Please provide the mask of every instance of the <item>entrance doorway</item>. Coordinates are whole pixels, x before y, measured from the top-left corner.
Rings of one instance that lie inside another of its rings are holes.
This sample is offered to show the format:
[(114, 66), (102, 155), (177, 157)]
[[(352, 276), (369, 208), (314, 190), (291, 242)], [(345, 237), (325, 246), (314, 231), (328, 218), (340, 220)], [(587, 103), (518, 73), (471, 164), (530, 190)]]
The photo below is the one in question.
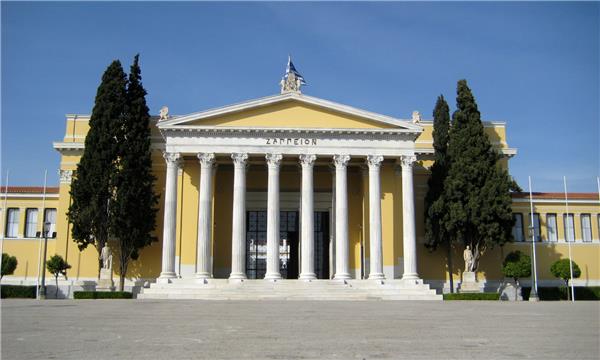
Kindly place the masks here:
[[(266, 272), (267, 242), (267, 215), (266, 210), (258, 210), (254, 211), (247, 211), (246, 260), (246, 274), (249, 279), (263, 279)], [(279, 263), (281, 276), (285, 279), (298, 279), (300, 271), (300, 248), (299, 215), (298, 211), (280, 211), (280, 237), (279, 241), (280, 255)], [(316, 211), (314, 215), (315, 267), (315, 272), (318, 279), (327, 279), (329, 275), (329, 213), (325, 211)]]

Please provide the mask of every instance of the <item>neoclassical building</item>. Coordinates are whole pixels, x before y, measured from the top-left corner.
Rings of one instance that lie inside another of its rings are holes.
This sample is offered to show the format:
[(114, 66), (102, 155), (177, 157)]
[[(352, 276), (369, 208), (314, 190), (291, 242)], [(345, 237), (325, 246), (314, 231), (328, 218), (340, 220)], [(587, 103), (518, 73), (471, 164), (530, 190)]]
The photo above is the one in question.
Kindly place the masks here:
[[(160, 196), (156, 234), (159, 240), (143, 250), (139, 259), (130, 265), (127, 285), (155, 284), (143, 294), (183, 294), (185, 289), (253, 283), (253, 279), (266, 279), (270, 284), (287, 283), (282, 279), (298, 279), (303, 283), (334, 283), (317, 281), (329, 279), (373, 293), (379, 291), (371, 286), (390, 286), (395, 289), (415, 288), (423, 296), (449, 288), (445, 251), (428, 252), (424, 246), (423, 205), (432, 158), (432, 122), (423, 120), (417, 111), (408, 119), (398, 119), (300, 93), (301, 82), (283, 81), (280, 94), (190, 114), (171, 116), (165, 107), (152, 121), (153, 171), (157, 178), (156, 191)], [(578, 284), (597, 286), (600, 282), (598, 259), (600, 255), (600, 203), (597, 194), (575, 194), (569, 214), (562, 222), (564, 200), (557, 194), (535, 194), (534, 215), (540, 284), (555, 284), (548, 268), (554, 259), (567, 256), (566, 235), (573, 231), (572, 254), (584, 272)], [(50, 189), (44, 201), (55, 209), (56, 237), (49, 240), (48, 255), (61, 254), (72, 266), (63, 283), (72, 287), (93, 287), (98, 275), (96, 250), (92, 248), (80, 252), (71, 237), (70, 226), (65, 215), (70, 203), (70, 181), (84, 148), (89, 115), (67, 115), (65, 137), (53, 145), (61, 157), (59, 188)], [(40, 209), (41, 188), (9, 192), (4, 225), (4, 251), (18, 256), (18, 271), (7, 281), (30, 282), (37, 277), (40, 241), (29, 227), (41, 228), (41, 215), (32, 220), (33, 209)], [(477, 275), (483, 288), (496, 288), (502, 279), (500, 264), (506, 253), (514, 249), (530, 252), (531, 243), (527, 243), (530, 212), (528, 199), (517, 193), (514, 202), (516, 243), (489, 250), (484, 255)], [(507, 144), (505, 122), (484, 122), (485, 131), (495, 148), (503, 157), (501, 163), (505, 168), (516, 151)], [(460, 285), (462, 266), (462, 249), (455, 249), (454, 281)]]

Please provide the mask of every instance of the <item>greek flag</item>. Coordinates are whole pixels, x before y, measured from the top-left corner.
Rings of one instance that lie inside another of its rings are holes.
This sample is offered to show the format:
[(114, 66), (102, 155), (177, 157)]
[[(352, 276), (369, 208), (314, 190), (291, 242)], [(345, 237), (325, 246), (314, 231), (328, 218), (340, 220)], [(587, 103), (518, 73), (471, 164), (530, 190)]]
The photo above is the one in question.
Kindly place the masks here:
[(284, 80), (288, 80), (287, 79), (290, 73), (293, 73), (298, 80), (299, 78), (301, 85), (306, 85), (306, 83), (303, 77), (296, 69), (292, 61), (291, 60), (291, 56), (288, 56), (288, 61), (286, 69), (286, 72), (284, 76)]

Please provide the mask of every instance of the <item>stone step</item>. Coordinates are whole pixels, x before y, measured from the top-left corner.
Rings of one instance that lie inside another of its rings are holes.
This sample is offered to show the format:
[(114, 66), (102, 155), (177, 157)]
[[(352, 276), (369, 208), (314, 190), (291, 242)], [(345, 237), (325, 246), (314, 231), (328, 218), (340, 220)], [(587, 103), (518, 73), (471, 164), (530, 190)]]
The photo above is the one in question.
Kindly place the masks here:
[(295, 289), (284, 290), (280, 289), (276, 290), (248, 289), (204, 289), (182, 288), (174, 288), (172, 289), (145, 289), (143, 294), (159, 294), (164, 293), (187, 294), (236, 294), (241, 293), (251, 295), (293, 295), (297, 294), (302, 295), (309, 295), (316, 294), (323, 295), (330, 294), (334, 295), (355, 294), (359, 294), (383, 296), (392, 296), (398, 294), (436, 294), (435, 290), (428, 290), (424, 291), (420, 289), (404, 289), (401, 291), (386, 289), (381, 289), (370, 291), (364, 291), (353, 289), (320, 289), (316, 290), (312, 289), (293, 290)]
[(195, 279), (174, 279), (172, 283), (151, 284), (151, 288), (144, 288), (138, 299), (193, 299), (216, 300), (441, 300), (442, 296), (436, 294), (435, 290), (429, 288), (428, 284), (414, 283), (409, 283), (399, 280), (393, 280), (380, 282), (365, 280), (349, 280), (345, 282), (334, 280), (317, 280), (309, 282), (285, 279), (273, 282), (262, 280), (246, 280), (242, 282), (230, 282), (226, 279), (208, 279), (206, 283), (200, 283)]
[(442, 300), (442, 296), (433, 294), (429, 295), (420, 294), (410, 295), (380, 296), (362, 295), (364, 294), (338, 296), (326, 295), (302, 295), (280, 296), (265, 296), (235, 295), (210, 295), (188, 294), (156, 294), (149, 296), (146, 294), (140, 294), (137, 298), (142, 300), (147, 299), (173, 299), (171, 300), (182, 299), (211, 300), (233, 300), (256, 301), (274, 300), (307, 301), (315, 300), (342, 301), (364, 301), (369, 300), (374, 301), (381, 300), (379, 301), (418, 300)]

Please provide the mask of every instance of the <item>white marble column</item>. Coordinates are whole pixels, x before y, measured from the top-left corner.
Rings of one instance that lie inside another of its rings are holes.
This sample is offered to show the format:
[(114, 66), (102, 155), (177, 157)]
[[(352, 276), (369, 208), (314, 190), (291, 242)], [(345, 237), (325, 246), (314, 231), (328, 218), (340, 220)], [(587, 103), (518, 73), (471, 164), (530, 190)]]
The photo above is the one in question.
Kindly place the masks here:
[(299, 156), (302, 169), (301, 200), (301, 209), (302, 213), (301, 218), (301, 268), (300, 279), (309, 281), (317, 278), (314, 269), (314, 209), (313, 168), (316, 156), (312, 154), (304, 154)]
[(370, 268), (369, 279), (380, 280), (385, 278), (383, 271), (382, 237), (381, 214), (380, 166), (384, 156), (378, 155), (368, 155), (367, 162), (369, 170), (369, 217), (370, 225), (369, 229), (370, 259)]
[(168, 153), (162, 153), (167, 165), (165, 190), (164, 213), (163, 238), (162, 257), (162, 268), (160, 276), (158, 280), (159, 283), (169, 283), (171, 279), (176, 278), (175, 265), (176, 235), (177, 194), (177, 184), (178, 170), (181, 165), (181, 158), (179, 153)]
[(248, 157), (247, 153), (235, 153), (231, 155), (234, 165), (233, 207), (232, 222), (232, 260), (230, 280), (241, 280), (246, 279), (246, 208), (245, 204), (246, 192), (246, 165)]
[(213, 167), (215, 160), (215, 155), (212, 153), (197, 153), (200, 164), (200, 186), (199, 197), (198, 220), (197, 255), (197, 267), (196, 278), (205, 280), (212, 276), (211, 244), (212, 210), (212, 193)]
[(347, 170), (347, 164), (350, 159), (350, 155), (336, 155), (333, 157), (336, 173), (336, 224), (335, 228), (336, 234), (336, 272), (333, 279), (341, 280), (350, 279), (349, 266), (349, 248), (348, 225)]
[(403, 253), (404, 271), (402, 279), (411, 281), (415, 280), (419, 280), (417, 269), (416, 240), (415, 221), (414, 199), (413, 176), (413, 165), (416, 160), (416, 156), (412, 155), (402, 156), (400, 160), (402, 169), (402, 192), (403, 214)]
[(279, 248), (280, 233), (279, 229), (280, 225), (279, 220), (279, 169), (282, 158), (282, 154), (266, 154), (266, 158), (268, 167), (268, 190), (267, 213), (267, 267), (265, 276), (265, 280), (276, 280), (281, 279), (279, 265), (279, 259), (280, 255)]

